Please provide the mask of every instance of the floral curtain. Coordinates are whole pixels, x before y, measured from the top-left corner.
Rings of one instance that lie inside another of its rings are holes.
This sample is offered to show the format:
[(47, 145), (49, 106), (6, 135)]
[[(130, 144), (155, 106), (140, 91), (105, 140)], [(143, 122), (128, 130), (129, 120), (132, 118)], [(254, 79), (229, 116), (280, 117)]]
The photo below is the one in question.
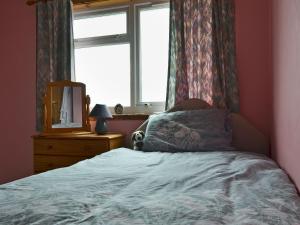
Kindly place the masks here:
[(54, 0), (46, 2), (42, 1), (37, 3), (37, 67), (36, 90), (36, 115), (37, 119), (36, 124), (37, 131), (42, 131), (43, 119), (43, 99), (47, 83), (52, 81), (67, 80), (73, 80), (75, 75), (74, 70), (74, 52), (73, 31), (72, 4), (70, 0)]
[(238, 83), (236, 75), (235, 52), (234, 8), (234, 0), (170, 0), (170, 36), (169, 59), (168, 85), (167, 92), (166, 109), (170, 108), (180, 101), (192, 98), (196, 98), (204, 100), (214, 106), (221, 108), (226, 108), (234, 112), (239, 111), (239, 98)]

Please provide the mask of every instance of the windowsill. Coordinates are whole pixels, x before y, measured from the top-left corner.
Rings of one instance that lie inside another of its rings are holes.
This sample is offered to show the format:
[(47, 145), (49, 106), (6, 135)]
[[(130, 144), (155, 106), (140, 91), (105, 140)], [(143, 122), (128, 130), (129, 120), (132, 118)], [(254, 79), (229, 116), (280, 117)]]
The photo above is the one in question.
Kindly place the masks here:
[[(114, 114), (112, 119), (107, 119), (110, 120), (147, 120), (149, 116), (148, 114)], [(92, 117), (90, 117), (89, 120), (92, 121), (96, 121), (96, 119)]]
[(149, 116), (148, 114), (114, 114), (113, 117), (112, 121), (113, 120), (147, 120)]

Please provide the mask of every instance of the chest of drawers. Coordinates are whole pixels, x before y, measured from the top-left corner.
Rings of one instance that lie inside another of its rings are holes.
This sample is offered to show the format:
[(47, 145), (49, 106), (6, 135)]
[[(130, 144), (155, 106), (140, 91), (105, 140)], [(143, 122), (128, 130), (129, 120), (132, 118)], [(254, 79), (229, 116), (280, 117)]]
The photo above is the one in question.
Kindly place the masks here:
[(39, 135), (33, 136), (34, 156), (34, 172), (37, 173), (43, 172), (57, 168), (69, 166), (75, 163), (85, 159), (91, 158), (97, 155), (113, 149), (118, 148), (123, 146), (123, 135), (115, 133), (113, 134), (100, 135), (94, 134), (90, 134), (80, 135), (76, 134), (58, 135)]

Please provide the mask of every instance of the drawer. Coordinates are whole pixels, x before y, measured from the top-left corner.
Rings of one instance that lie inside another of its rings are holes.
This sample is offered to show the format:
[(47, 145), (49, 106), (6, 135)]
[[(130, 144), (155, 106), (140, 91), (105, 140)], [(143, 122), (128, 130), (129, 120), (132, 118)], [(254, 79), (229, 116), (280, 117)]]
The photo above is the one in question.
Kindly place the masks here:
[(72, 165), (76, 163), (85, 159), (87, 158), (82, 157), (77, 157), (61, 156), (41, 155), (35, 155), (34, 158), (34, 169), (35, 173), (45, 172), (46, 171), (58, 168), (65, 167)]
[(35, 140), (34, 141), (34, 154), (58, 155), (83, 156), (83, 157), (94, 156), (102, 153), (109, 150), (110, 149), (108, 140), (77, 140), (71, 139), (73, 140), (57, 139), (37, 139)]
[(117, 138), (110, 141), (110, 146), (109, 147), (110, 149), (114, 149), (119, 148), (123, 146), (123, 138)]

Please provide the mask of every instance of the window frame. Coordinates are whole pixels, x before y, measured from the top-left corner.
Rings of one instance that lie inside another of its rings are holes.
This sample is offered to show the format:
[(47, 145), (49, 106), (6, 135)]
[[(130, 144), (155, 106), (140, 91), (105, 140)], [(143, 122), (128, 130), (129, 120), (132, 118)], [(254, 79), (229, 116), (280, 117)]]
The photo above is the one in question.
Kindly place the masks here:
[(135, 54), (136, 58), (135, 66), (136, 70), (136, 80), (137, 78), (136, 85), (136, 103), (137, 105), (141, 105), (150, 104), (150, 106), (159, 107), (165, 107), (165, 101), (163, 102), (143, 102), (142, 99), (142, 94), (141, 67), (140, 69), (141, 61), (141, 56), (140, 27), (140, 14), (141, 10), (148, 9), (146, 10), (165, 8), (163, 7), (169, 6), (169, 1), (164, 1), (166, 2), (162, 2), (155, 4), (136, 4), (135, 7), (135, 15), (136, 29), (137, 29), (135, 33), (136, 39), (136, 50)]
[[(124, 114), (144, 113), (149, 114), (156, 112), (160, 112), (165, 110), (165, 102), (141, 102), (141, 98), (142, 88), (140, 76), (141, 76), (139, 62), (140, 64), (140, 35), (139, 30), (140, 22), (139, 13), (141, 9), (149, 8), (157, 8), (169, 6), (169, 0), (136, 0), (129, 3), (111, 6), (107, 6), (99, 8), (90, 8), (78, 11), (74, 11), (74, 20), (88, 18), (97, 15), (111, 15), (115, 13), (120, 13), (125, 12), (127, 21), (126, 26), (126, 33), (122, 34), (109, 35), (74, 39), (74, 45), (75, 49), (109, 45), (120, 44), (130, 44), (130, 107), (124, 107)], [(110, 106), (110, 109), (113, 110), (114, 106)]]
[(95, 9), (95, 10), (92, 9), (74, 13), (74, 20), (79, 19), (91, 18), (92, 17), (96, 15), (99, 15), (100, 12), (102, 16), (109, 15), (125, 12), (126, 14), (127, 21), (126, 26), (126, 33), (122, 34), (107, 35), (92, 37), (74, 39), (74, 41), (75, 49), (80, 48), (86, 48), (90, 47), (108, 45), (118, 44), (129, 43), (130, 45), (129, 35), (129, 31), (128, 33), (129, 27), (128, 21), (129, 13), (129, 8), (127, 7), (121, 7), (123, 8), (110, 9), (104, 10), (106, 9), (99, 10)]

